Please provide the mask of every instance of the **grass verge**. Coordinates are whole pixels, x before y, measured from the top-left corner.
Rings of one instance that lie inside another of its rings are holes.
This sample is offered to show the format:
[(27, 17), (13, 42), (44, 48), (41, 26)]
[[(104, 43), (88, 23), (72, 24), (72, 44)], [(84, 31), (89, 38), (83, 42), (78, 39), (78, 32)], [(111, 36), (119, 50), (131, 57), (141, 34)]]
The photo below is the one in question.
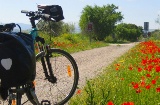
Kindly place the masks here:
[(87, 81), (87, 85), (82, 89), (78, 89), (78, 90), (75, 96), (70, 100), (69, 105), (156, 105), (160, 104), (160, 51), (160, 46), (159, 48), (160, 43), (156, 41), (149, 41), (145, 42), (142, 42), (126, 53), (126, 54), (119, 58), (111, 65), (104, 70), (103, 74), (94, 79)]
[(59, 48), (64, 50), (70, 53), (74, 53), (75, 52), (87, 50), (100, 47), (108, 46), (109, 44), (106, 43), (102, 41), (94, 41), (90, 42), (88, 37), (84, 36), (80, 34), (64, 34), (60, 36), (56, 37), (51, 37), (51, 40), (50, 37), (44, 34), (41, 34), (41, 37), (45, 38), (46, 42), (46, 43), (50, 44), (51, 48)]

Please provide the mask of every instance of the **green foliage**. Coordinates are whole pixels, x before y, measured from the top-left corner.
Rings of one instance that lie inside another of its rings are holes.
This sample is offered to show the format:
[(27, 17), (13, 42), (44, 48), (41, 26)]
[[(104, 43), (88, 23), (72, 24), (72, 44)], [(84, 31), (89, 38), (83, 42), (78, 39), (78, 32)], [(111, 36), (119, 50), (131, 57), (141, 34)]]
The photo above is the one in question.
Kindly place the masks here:
[(75, 28), (74, 24), (70, 23), (64, 23), (63, 21), (57, 22), (51, 22), (53, 21), (48, 22), (41, 20), (43, 21), (40, 21), (37, 25), (39, 29), (42, 29), (42, 31), (48, 34), (52, 34), (54, 36), (58, 36), (65, 33), (73, 33), (75, 29)]
[(88, 5), (83, 9), (82, 14), (80, 18), (80, 20), (79, 25), (82, 31), (82, 32), (86, 33), (87, 31), (87, 26), (89, 22), (92, 22), (93, 24), (93, 30), (95, 37), (94, 35), (94, 39), (103, 40), (104, 40), (104, 38), (113, 32), (115, 24), (123, 19), (123, 17), (121, 13), (122, 12), (117, 12), (118, 7), (113, 4), (109, 5), (110, 4), (106, 5), (105, 5), (101, 7), (96, 5), (93, 7)]
[(115, 41), (111, 35), (110, 35), (106, 37), (104, 41), (108, 43), (110, 43), (115, 42)]
[(48, 35), (44, 33), (40, 33), (40, 36), (44, 38), (45, 38), (46, 43), (50, 44), (51, 48), (59, 48), (66, 51), (70, 53), (81, 51), (87, 50), (95, 48), (107, 46), (108, 44), (104, 42), (100, 41), (92, 41), (92, 42), (91, 44), (88, 38), (88, 37), (85, 36), (81, 34), (63, 34), (57, 37), (51, 37), (51, 40), (49, 36), (48, 38)]
[(148, 39), (155, 40), (160, 40), (160, 30), (156, 30), (152, 32), (151, 33), (151, 37)]
[(142, 36), (142, 27), (139, 27), (134, 24), (130, 24), (123, 23), (119, 24), (116, 26), (115, 32), (119, 40), (120, 39), (131, 41), (136, 41), (138, 37), (140, 37), (141, 34)]

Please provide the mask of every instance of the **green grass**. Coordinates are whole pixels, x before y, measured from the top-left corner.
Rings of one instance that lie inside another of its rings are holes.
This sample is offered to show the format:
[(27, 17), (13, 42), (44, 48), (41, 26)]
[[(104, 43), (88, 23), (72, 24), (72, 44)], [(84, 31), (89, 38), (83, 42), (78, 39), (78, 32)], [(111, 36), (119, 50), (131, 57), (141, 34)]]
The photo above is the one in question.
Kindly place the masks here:
[[(158, 105), (159, 102), (160, 104), (160, 93), (156, 90), (160, 91), (160, 78), (159, 80), (160, 75), (159, 72), (154, 72), (157, 70), (155, 69), (160, 69), (160, 61), (159, 56), (160, 58), (159, 51), (160, 53), (159, 45), (160, 45), (159, 41), (155, 41), (154, 43), (156, 43), (156, 47), (151, 45), (153, 45), (153, 43), (149, 41), (147, 41), (147, 43), (140, 44), (135, 47), (129, 51), (124, 55), (116, 60), (113, 64), (106, 68), (102, 74), (96, 78), (89, 80), (84, 88), (78, 89), (75, 96), (70, 100), (69, 104), (72, 105)], [(89, 38), (79, 34), (72, 34), (74, 35), (66, 34), (60, 35), (62, 36), (52, 38), (51, 41), (47, 40), (46, 41), (53, 47), (62, 49), (70, 53), (86, 50), (95, 48), (100, 47), (107, 46), (108, 44), (104, 42), (99, 42), (95, 41), (89, 42)], [(142, 61), (148, 59), (149, 59), (145, 65), (142, 65)], [(46, 35), (41, 35), (46, 38), (44, 39), (50, 38)], [(153, 59), (152, 51), (154, 51), (157, 53), (154, 53), (154, 57)], [(153, 84), (153, 80), (157, 80), (155, 84)], [(111, 102), (115, 104), (108, 104), (108, 102)], [(127, 104), (123, 104), (126, 102), (131, 102)], [(147, 69), (151, 69), (151, 71), (147, 71)], [(147, 77), (147, 75), (149, 75), (152, 77)], [(157, 60), (157, 63), (153, 62)], [(145, 53), (144, 55), (145, 51), (147, 51), (146, 54)], [(143, 53), (141, 52), (144, 51)]]
[[(82, 89), (78, 89), (79, 92), (70, 100), (70, 104), (68, 105), (158, 105), (158, 103), (160, 103), (160, 68), (160, 60), (159, 56), (160, 48), (158, 47), (159, 43), (160, 42), (156, 42), (148, 41), (146, 43), (142, 43), (138, 45), (119, 58), (108, 67), (107, 67), (101, 75), (87, 82), (86, 86)], [(111, 102), (115, 104), (108, 104), (108, 102)], [(128, 101), (128, 104), (124, 104), (127, 103)]]
[(92, 41), (90, 44), (89, 38), (80, 34), (64, 34), (60, 36), (56, 37), (52, 37), (50, 41), (50, 37), (48, 35), (42, 34), (40, 35), (45, 38), (46, 42), (46, 43), (50, 44), (51, 47), (55, 48), (59, 48), (64, 50), (70, 53), (72, 53), (82, 51), (92, 49), (94, 48), (107, 46), (110, 45), (102, 41)]

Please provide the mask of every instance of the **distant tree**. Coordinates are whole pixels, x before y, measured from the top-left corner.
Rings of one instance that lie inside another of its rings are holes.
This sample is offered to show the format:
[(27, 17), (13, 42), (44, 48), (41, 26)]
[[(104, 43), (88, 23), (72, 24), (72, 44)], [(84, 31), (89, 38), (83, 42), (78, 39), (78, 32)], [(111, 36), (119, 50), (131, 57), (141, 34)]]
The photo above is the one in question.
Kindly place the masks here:
[(58, 36), (64, 33), (73, 33), (75, 29), (75, 28), (74, 24), (72, 24), (66, 23), (62, 21), (58, 22), (48, 22), (40, 21), (37, 26), (38, 26), (39, 29), (42, 29), (42, 31), (53, 35), (56, 36)]
[(118, 7), (113, 4), (107, 4), (109, 5), (105, 5), (101, 7), (96, 5), (93, 7), (88, 5), (83, 9), (82, 14), (80, 18), (80, 20), (79, 25), (82, 31), (86, 33), (87, 31), (86, 29), (89, 22), (92, 22), (93, 24), (93, 28), (94, 38), (100, 40), (104, 40), (104, 38), (113, 32), (115, 24), (123, 19), (123, 17), (121, 13), (122, 12), (117, 12)]
[(141, 36), (143, 32), (143, 27), (138, 26), (134, 24), (130, 24), (123, 23), (119, 24), (116, 26), (115, 32), (118, 37), (118, 39), (121, 39), (131, 41), (136, 41), (139, 36), (140, 38), (140, 34)]
[(156, 23), (160, 25), (160, 17), (159, 14), (155, 21)]

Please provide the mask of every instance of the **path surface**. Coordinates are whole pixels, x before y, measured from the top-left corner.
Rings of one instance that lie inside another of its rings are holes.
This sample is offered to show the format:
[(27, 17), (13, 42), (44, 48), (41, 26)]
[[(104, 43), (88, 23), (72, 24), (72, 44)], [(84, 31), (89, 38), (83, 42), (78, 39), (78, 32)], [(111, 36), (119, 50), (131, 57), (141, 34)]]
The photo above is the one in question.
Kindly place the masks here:
[(100, 48), (96, 48), (91, 50), (84, 51), (73, 54), (72, 55), (76, 61), (79, 69), (79, 87), (81, 87), (85, 85), (87, 79), (88, 80), (94, 78), (96, 75), (103, 71), (104, 67), (105, 68), (115, 60), (119, 57), (125, 53), (130, 49), (136, 45), (138, 43), (131, 43), (127, 44), (122, 44), (118, 45), (116, 44), (112, 44), (109, 46)]
[[(76, 61), (79, 69), (79, 86), (77, 87), (82, 87), (86, 84), (86, 80), (92, 79), (93, 78), (99, 74), (99, 73), (103, 71), (104, 67), (105, 68), (115, 60), (137, 44), (138, 43), (131, 43), (127, 44), (122, 44), (118, 45), (116, 44), (112, 44), (109, 46), (100, 48), (96, 48), (91, 50), (83, 51), (76, 53), (72, 54), (72, 55)], [(49, 96), (52, 96), (53, 94), (51, 93), (56, 93), (57, 88), (55, 90), (51, 84), (45, 85), (46, 81), (46, 80), (42, 79), (44, 78), (41, 74), (43, 74), (43, 70), (40, 70), (43, 68), (39, 65), (41, 65), (38, 61), (37, 64), (37, 72), (39, 75), (36, 76), (36, 84), (38, 84), (36, 88), (37, 95), (40, 96), (39, 99), (40, 100), (51, 100), (47, 98), (50, 98), (54, 102), (53, 98)], [(5, 103), (8, 101), (4, 101), (4, 103), (0, 103), (0, 105), (9, 105)], [(60, 92), (65, 93), (65, 91), (68, 89), (62, 89)], [(63, 85), (67, 85), (59, 82), (61, 87), (63, 87)], [(26, 96), (25, 95), (22, 101), (25, 102), (26, 98)], [(59, 61), (64, 61), (63, 58)], [(31, 103), (27, 104), (25, 105), (31, 105)], [(49, 87), (52, 86), (53, 90)], [(59, 68), (61, 69), (59, 70), (65, 70), (63, 69)], [(68, 105), (68, 103), (67, 103), (64, 105)], [(63, 72), (61, 73), (61, 72), (59, 73), (64, 74)], [(47, 94), (44, 93), (48, 92), (47, 93)], [(70, 84), (66, 84), (68, 85)], [(43, 88), (45, 89), (42, 89)], [(55, 99), (56, 101), (56, 98)]]

